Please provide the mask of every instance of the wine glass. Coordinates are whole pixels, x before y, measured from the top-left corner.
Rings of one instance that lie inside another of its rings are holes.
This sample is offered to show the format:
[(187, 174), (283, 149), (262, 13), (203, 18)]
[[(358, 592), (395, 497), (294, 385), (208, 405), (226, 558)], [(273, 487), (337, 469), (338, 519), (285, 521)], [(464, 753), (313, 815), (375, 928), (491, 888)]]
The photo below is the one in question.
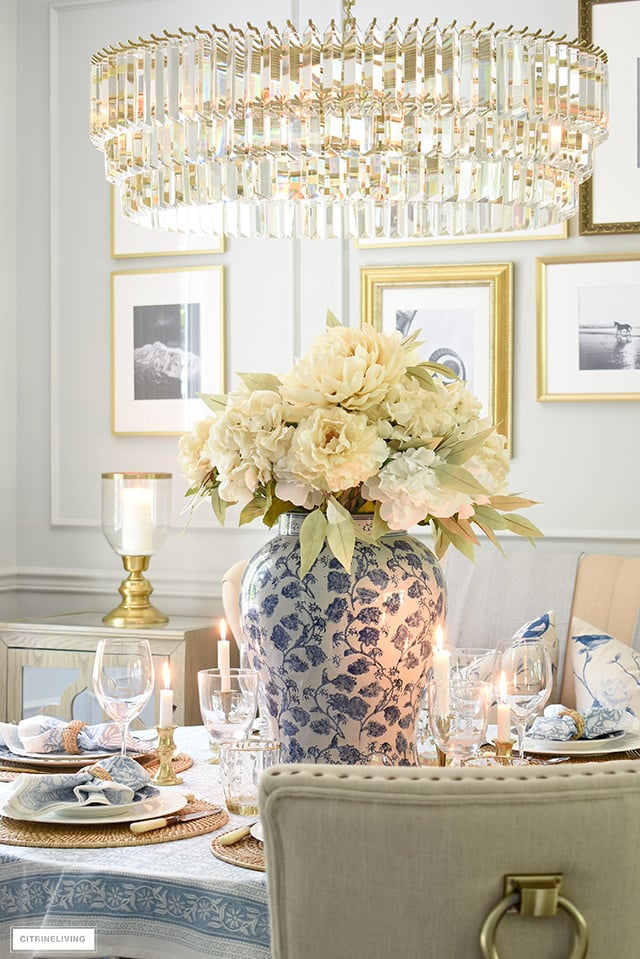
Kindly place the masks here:
[(491, 684), (487, 682), (466, 681), (459, 679), (450, 683), (428, 682), (427, 687), (428, 715), (430, 728), (436, 744), (454, 766), (460, 766), (468, 759), (478, 755), (481, 744), (485, 739), (491, 703)]
[(500, 663), (500, 652), (499, 648), (479, 647), (457, 647), (450, 650), (450, 681), (481, 682), (488, 682), (493, 688), (494, 693), (497, 687)]
[(519, 760), (524, 760), (524, 741), (527, 725), (542, 709), (550, 696), (552, 683), (552, 671), (550, 659), (545, 643), (538, 639), (523, 638), (516, 641), (503, 652), (501, 670), (505, 678), (505, 699), (510, 705), (517, 736)]
[(130, 722), (141, 713), (152, 695), (154, 684), (154, 669), (150, 645), (147, 640), (140, 640), (108, 638), (98, 641), (93, 670), (93, 686), (95, 694), (102, 708), (120, 726), (121, 746), (121, 755), (126, 756), (126, 743)]
[(218, 745), (221, 741), (238, 741), (246, 739), (249, 735), (256, 716), (258, 701), (258, 672), (253, 670), (232, 668), (227, 670), (216, 668), (198, 671), (198, 687), (200, 707), (203, 723), (209, 735), (212, 748), (216, 754)]

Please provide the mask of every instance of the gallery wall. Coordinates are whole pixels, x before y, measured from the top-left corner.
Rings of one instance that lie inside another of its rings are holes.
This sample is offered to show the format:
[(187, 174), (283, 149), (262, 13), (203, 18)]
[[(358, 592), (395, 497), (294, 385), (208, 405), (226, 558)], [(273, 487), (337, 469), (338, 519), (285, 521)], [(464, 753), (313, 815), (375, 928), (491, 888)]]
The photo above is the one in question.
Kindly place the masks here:
[[(205, 506), (188, 518), (182, 513), (186, 483), (179, 475), (176, 435), (116, 435), (112, 434), (111, 273), (212, 266), (223, 267), (224, 388), (233, 387), (236, 373), (248, 370), (284, 371), (322, 328), (327, 308), (351, 325), (360, 323), (360, 273), (363, 268), (396, 264), (406, 266), (512, 262), (514, 285), (512, 488), (542, 502), (530, 515), (547, 534), (539, 549), (637, 552), (640, 544), (640, 503), (637, 495), (639, 403), (635, 402), (539, 402), (536, 398), (536, 258), (640, 252), (640, 235), (581, 236), (572, 221), (567, 239), (526, 240), (365, 249), (353, 243), (228, 240), (222, 253), (113, 258), (111, 244), (111, 191), (103, 176), (102, 158), (88, 140), (88, 65), (91, 54), (105, 44), (167, 28), (228, 21), (229, 10), (208, 0), (183, 0), (179, 10), (168, 0), (65, 2), (22, 0), (2, 5), (3, 46), (18, 33), (14, 58), (2, 57), (3, 75), (19, 65), (15, 124), (19, 155), (16, 186), (2, 219), (3, 340), (10, 348), (3, 356), (1, 426), (8, 457), (0, 464), (1, 510), (8, 533), (0, 549), (0, 567), (17, 576), (18, 592), (5, 593), (5, 614), (35, 615), (109, 607), (122, 572), (100, 529), (100, 473), (115, 470), (159, 470), (173, 472), (173, 528), (166, 543), (153, 558), (150, 574), (158, 604), (169, 613), (208, 615), (219, 611), (221, 573), (234, 561), (251, 554), (269, 534), (260, 526), (221, 529)], [(274, 0), (241, 0), (233, 7), (233, 22), (305, 23), (310, 16), (323, 28), (331, 16), (340, 17), (341, 3)], [(577, 35), (577, 0), (540, 0), (533, 9), (517, 7), (522, 23)], [(362, 4), (356, 10), (359, 20), (424, 17), (423, 5), (412, 0)], [(481, 17), (508, 25), (516, 15), (510, 0), (483, 0)], [(448, 2), (440, 17), (467, 23), (479, 16), (472, 0)], [(17, 305), (11, 280), (13, 250), (17, 258)], [(11, 181), (11, 157), (2, 154), (3, 173)], [(18, 403), (15, 418), (10, 413), (16, 374)], [(17, 348), (11, 348), (16, 315)]]

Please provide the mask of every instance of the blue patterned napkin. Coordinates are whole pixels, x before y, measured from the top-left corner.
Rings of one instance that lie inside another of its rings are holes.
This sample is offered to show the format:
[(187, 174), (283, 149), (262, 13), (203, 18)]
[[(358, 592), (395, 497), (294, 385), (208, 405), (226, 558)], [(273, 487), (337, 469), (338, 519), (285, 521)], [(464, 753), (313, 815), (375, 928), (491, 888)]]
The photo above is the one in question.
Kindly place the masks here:
[[(17, 724), (0, 723), (0, 749), (5, 749), (17, 755), (42, 754), (66, 752), (64, 741), (65, 730), (70, 726), (66, 721), (53, 717), (42, 715), (37, 715), (30, 718), (22, 720)], [(84, 725), (77, 734), (77, 748), (82, 752), (99, 752), (119, 751), (121, 742), (119, 726), (114, 723), (105, 723), (91, 726)], [(143, 744), (129, 735), (127, 739), (127, 748), (142, 752), (149, 752), (151, 747)]]
[(59, 810), (91, 805), (102, 806), (117, 806), (153, 797), (160, 791), (152, 785), (148, 773), (135, 760), (117, 755), (72, 774), (39, 775), (23, 774), (14, 781), (11, 791), (2, 811), (5, 816), (22, 818), (44, 813), (53, 813)]
[(581, 735), (577, 737), (578, 725), (572, 715), (560, 715), (568, 709), (560, 704), (554, 704), (545, 708), (543, 716), (536, 718), (527, 734), (531, 738), (565, 741), (577, 738), (587, 740), (610, 736), (617, 732), (628, 730), (633, 718), (622, 710), (611, 708), (594, 708), (582, 714), (584, 725)]

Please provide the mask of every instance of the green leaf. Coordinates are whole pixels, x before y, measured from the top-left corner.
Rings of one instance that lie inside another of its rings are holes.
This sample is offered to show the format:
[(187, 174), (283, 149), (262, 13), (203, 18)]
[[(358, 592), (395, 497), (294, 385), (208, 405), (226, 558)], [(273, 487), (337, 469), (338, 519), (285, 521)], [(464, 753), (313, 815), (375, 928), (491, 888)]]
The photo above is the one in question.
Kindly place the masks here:
[(337, 327), (341, 327), (342, 325), (335, 315), (331, 310), (327, 310), (326, 322), (326, 326), (327, 330), (331, 328)]
[(329, 523), (336, 524), (347, 521), (351, 523), (351, 515), (347, 509), (338, 502), (334, 496), (330, 496), (327, 503), (327, 519)]
[(269, 501), (263, 516), (263, 523), (269, 528), (273, 527), (279, 516), (286, 512), (296, 511), (295, 505), (287, 501), (283, 501), (273, 495)]
[(435, 392), (436, 388), (431, 375), (422, 363), (421, 365), (409, 366), (406, 371), (409, 376), (417, 381), (422, 388), (428, 391)]
[(444, 487), (452, 487), (457, 491), (472, 495), (487, 495), (487, 490), (472, 475), (469, 471), (460, 466), (452, 464), (443, 464), (434, 467), (434, 472), (439, 483)]
[(380, 503), (376, 501), (373, 520), (372, 535), (375, 540), (376, 540), (390, 532), (390, 529), (387, 523), (380, 515)]
[(507, 518), (490, 506), (484, 505), (474, 505), (474, 519), (477, 518), (494, 529), (507, 529)]
[(510, 512), (517, 509), (530, 507), (539, 503), (519, 496), (514, 494), (509, 495), (495, 495), (490, 497), (490, 501), (491, 505), (502, 512)]
[(307, 515), (300, 528), (300, 544), (301, 548), (300, 577), (304, 578), (313, 565), (321, 550), (325, 541), (328, 525), (324, 514), (320, 509), (316, 509)]
[(504, 551), (493, 530), (488, 523), (476, 515), (472, 518), (471, 522), (476, 524), (485, 534), (488, 538), (498, 549), (503, 555), (505, 555)]
[(327, 540), (329, 547), (334, 555), (345, 569), (348, 573), (350, 571), (355, 543), (355, 533), (352, 521), (350, 520), (334, 524), (329, 523), (327, 527)]
[(269, 390), (277, 392), (280, 386), (280, 381), (278, 377), (269, 373), (239, 373), (238, 376), (243, 383), (250, 391), (261, 390)]
[(479, 541), (467, 521), (465, 520), (453, 517), (446, 518), (438, 518), (438, 521), (449, 533), (467, 540), (475, 545), (479, 545)]
[[(461, 439), (456, 439), (456, 433), (452, 434), (439, 446), (439, 452), (447, 451), (447, 462), (454, 462), (454, 458), (462, 454), (466, 453), (468, 458), (475, 450), (483, 445), (485, 440), (493, 433), (493, 428), (489, 428), (473, 436)], [(457, 462), (463, 462), (463, 460), (457, 460)]]
[(210, 491), (210, 497), (213, 510), (221, 526), (224, 526), (226, 509), (229, 504), (221, 498), (217, 487)]
[(441, 518), (434, 518), (433, 522), (438, 530), (440, 538), (446, 541), (452, 545), (471, 560), (474, 561), (474, 546), (472, 542), (463, 536), (458, 535), (448, 524), (447, 526), (448, 521)]
[(266, 501), (264, 497), (260, 494), (255, 494), (251, 501), (245, 505), (241, 511), (239, 518), (239, 526), (245, 525), (251, 522), (255, 519), (262, 516), (265, 511)]
[(518, 535), (524, 536), (528, 538), (537, 537), (541, 537), (544, 535), (531, 521), (524, 517), (516, 514), (505, 517), (508, 529)]
[(227, 400), (227, 396), (224, 394), (205, 394), (199, 393), (198, 397), (205, 403), (208, 408), (217, 413), (226, 408)]
[(417, 341), (418, 336), (421, 334), (422, 330), (415, 330), (414, 332), (408, 335), (402, 340), (402, 344), (406, 349), (410, 349), (416, 347), (422, 346), (423, 343)]
[(453, 379), (462, 382), (452, 369), (444, 365), (432, 362), (426, 362), (423, 364), (427, 369), (440, 374), (447, 379)]

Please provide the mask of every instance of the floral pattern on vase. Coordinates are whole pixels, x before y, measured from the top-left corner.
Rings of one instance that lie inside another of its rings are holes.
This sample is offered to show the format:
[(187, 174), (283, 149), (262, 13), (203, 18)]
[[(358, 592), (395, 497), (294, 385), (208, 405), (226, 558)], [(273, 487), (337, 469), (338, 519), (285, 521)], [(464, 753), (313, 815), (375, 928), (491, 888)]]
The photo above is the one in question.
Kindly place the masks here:
[[(280, 517), (278, 534), (249, 561), (241, 585), (241, 617), (251, 665), (260, 671), (264, 704), (271, 720), (272, 734), (283, 743), (283, 760), (351, 764), (374, 761), (400, 765), (416, 765), (415, 728), (425, 676), (431, 664), (432, 633), (446, 615), (446, 593), (442, 571), (432, 552), (419, 540), (403, 532), (387, 534), (373, 546), (357, 540), (351, 573), (346, 572), (326, 545), (305, 578), (299, 578), (300, 555), (299, 530), (305, 515), (293, 513)], [(371, 524), (371, 518), (355, 517), (365, 528)]]

